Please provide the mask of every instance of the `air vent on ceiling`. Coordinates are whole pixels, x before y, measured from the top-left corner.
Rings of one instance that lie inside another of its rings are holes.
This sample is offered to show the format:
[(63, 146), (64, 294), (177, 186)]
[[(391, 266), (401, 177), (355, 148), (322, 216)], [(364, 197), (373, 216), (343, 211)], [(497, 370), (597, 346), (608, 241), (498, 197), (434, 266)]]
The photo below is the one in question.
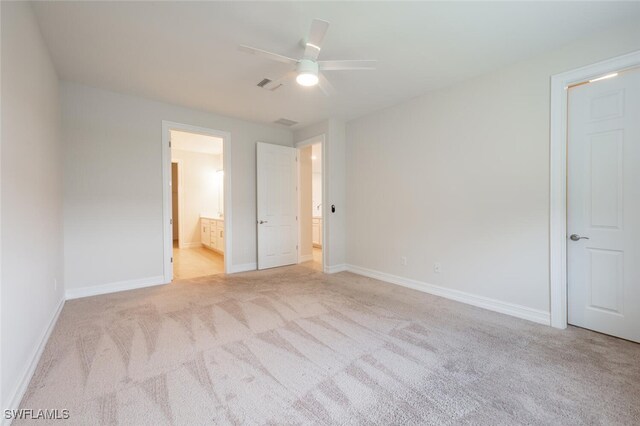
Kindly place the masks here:
[(299, 123), (285, 118), (281, 118), (275, 121), (274, 122), (274, 123), (286, 126), (289, 127)]
[(258, 87), (262, 87), (262, 88), (273, 80), (266, 78), (262, 79), (257, 85)]
[(280, 88), (284, 84), (280, 83), (276, 83), (272, 84), (273, 82), (274, 81), (268, 78), (264, 78), (264, 79), (260, 81), (257, 85), (257, 86), (262, 88), (266, 90), (274, 91)]

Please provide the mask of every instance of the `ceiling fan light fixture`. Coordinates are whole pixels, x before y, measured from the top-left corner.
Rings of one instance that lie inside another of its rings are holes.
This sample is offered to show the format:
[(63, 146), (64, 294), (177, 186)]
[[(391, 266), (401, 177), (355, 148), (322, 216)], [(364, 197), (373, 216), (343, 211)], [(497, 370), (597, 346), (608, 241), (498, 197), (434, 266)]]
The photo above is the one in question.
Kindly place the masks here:
[(330, 22), (314, 18), (307, 37), (300, 40), (300, 46), (305, 48), (301, 59), (296, 59), (250, 46), (240, 45), (239, 50), (274, 61), (283, 63), (288, 65), (289, 69), (283, 76), (275, 79), (263, 79), (257, 86), (268, 90), (273, 91), (295, 79), (300, 86), (309, 87), (317, 86), (325, 96), (330, 96), (336, 91), (323, 73), (327, 71), (362, 70), (370, 70), (375, 69), (376, 61), (370, 60), (318, 60)]
[(300, 85), (309, 87), (318, 84), (319, 79), (318, 76), (312, 73), (299, 73), (296, 78), (296, 82)]
[(298, 75), (297, 73), (296, 81), (299, 85), (306, 86), (313, 86), (319, 83), (318, 71), (318, 66), (317, 62), (311, 60), (305, 59), (301, 59), (298, 64), (297, 69)]

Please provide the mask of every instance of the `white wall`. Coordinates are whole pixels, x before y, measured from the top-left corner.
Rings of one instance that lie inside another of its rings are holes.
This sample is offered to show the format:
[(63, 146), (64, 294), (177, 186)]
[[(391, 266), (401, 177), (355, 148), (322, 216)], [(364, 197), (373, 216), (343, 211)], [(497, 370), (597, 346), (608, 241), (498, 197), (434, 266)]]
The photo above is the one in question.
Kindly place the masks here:
[(312, 173), (312, 213), (313, 217), (322, 217), (322, 173)]
[(30, 4), (18, 2), (1, 2), (1, 41), (2, 62), (1, 77), (2, 98), (1, 133), (2, 148), (1, 169), (1, 251), (2, 255), (1, 288), (1, 363), (2, 379), (0, 400), (3, 408), (16, 408), (35, 364), (39, 348), (63, 298), (62, 219), (62, 173), (58, 79), (31, 10)]
[[(635, 50), (640, 48), (640, 26), (628, 26), (599, 34), (556, 51), (409, 101), (350, 122), (347, 126), (347, 194), (348, 264), (523, 306), (546, 313), (549, 309), (549, 96), (551, 75)], [(442, 262), (442, 273), (436, 274), (433, 270), (434, 262)], [(408, 265), (401, 266), (400, 256), (406, 256)]]
[(65, 168), (64, 178), (65, 270), (67, 290), (134, 280), (159, 279), (163, 273), (162, 208), (162, 163), (161, 156), (162, 120), (231, 132), (233, 219), (233, 266), (256, 264), (256, 209), (255, 142), (260, 141), (292, 146), (292, 134), (290, 130), (261, 125), (217, 115), (71, 83), (61, 85)]
[[(294, 138), (296, 142), (301, 142), (324, 133), (326, 146), (322, 160), (326, 162), (325, 166), (326, 178), (325, 198), (323, 202), (326, 206), (325, 212), (328, 212), (323, 219), (323, 226), (327, 228), (327, 233), (331, 235), (327, 240), (323, 240), (323, 254), (326, 258), (325, 262), (331, 272), (339, 271), (344, 267), (346, 248), (346, 214), (347, 210), (345, 189), (346, 185), (346, 151), (345, 124), (339, 120), (331, 119), (295, 131)], [(331, 214), (330, 205), (336, 205), (336, 212)]]
[(312, 147), (312, 155), (315, 159), (312, 162), (312, 170), (313, 174), (312, 177), (312, 213), (313, 217), (322, 217), (322, 148), (321, 144), (314, 144)]
[(222, 207), (219, 203), (223, 182), (217, 171), (223, 169), (222, 156), (181, 150), (171, 149), (172, 160), (180, 160), (181, 176), (182, 180), (179, 184), (182, 188), (181, 212), (183, 216), (179, 216), (180, 226), (183, 233), (182, 243), (192, 246), (199, 246), (201, 242), (200, 221), (200, 216), (205, 215), (211, 217), (217, 217)]

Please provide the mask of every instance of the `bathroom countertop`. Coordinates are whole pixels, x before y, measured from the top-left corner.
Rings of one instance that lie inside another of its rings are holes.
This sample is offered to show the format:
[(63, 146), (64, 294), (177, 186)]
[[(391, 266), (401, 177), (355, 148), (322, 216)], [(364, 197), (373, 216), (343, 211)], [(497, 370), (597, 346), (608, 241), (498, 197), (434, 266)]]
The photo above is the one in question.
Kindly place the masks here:
[(213, 220), (218, 220), (222, 221), (225, 219), (222, 217), (210, 215), (200, 215), (200, 219), (201, 218)]

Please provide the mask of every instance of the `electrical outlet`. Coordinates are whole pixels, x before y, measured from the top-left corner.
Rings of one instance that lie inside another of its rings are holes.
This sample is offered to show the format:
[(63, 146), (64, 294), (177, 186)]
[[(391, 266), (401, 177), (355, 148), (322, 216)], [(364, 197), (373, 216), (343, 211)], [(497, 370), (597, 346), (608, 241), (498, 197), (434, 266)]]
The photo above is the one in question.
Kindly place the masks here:
[(441, 264), (440, 262), (436, 262), (435, 264), (434, 262), (434, 272), (437, 273), (441, 273)]
[(401, 265), (406, 266), (407, 264), (407, 258), (403, 256), (403, 257), (400, 258), (401, 264)]

